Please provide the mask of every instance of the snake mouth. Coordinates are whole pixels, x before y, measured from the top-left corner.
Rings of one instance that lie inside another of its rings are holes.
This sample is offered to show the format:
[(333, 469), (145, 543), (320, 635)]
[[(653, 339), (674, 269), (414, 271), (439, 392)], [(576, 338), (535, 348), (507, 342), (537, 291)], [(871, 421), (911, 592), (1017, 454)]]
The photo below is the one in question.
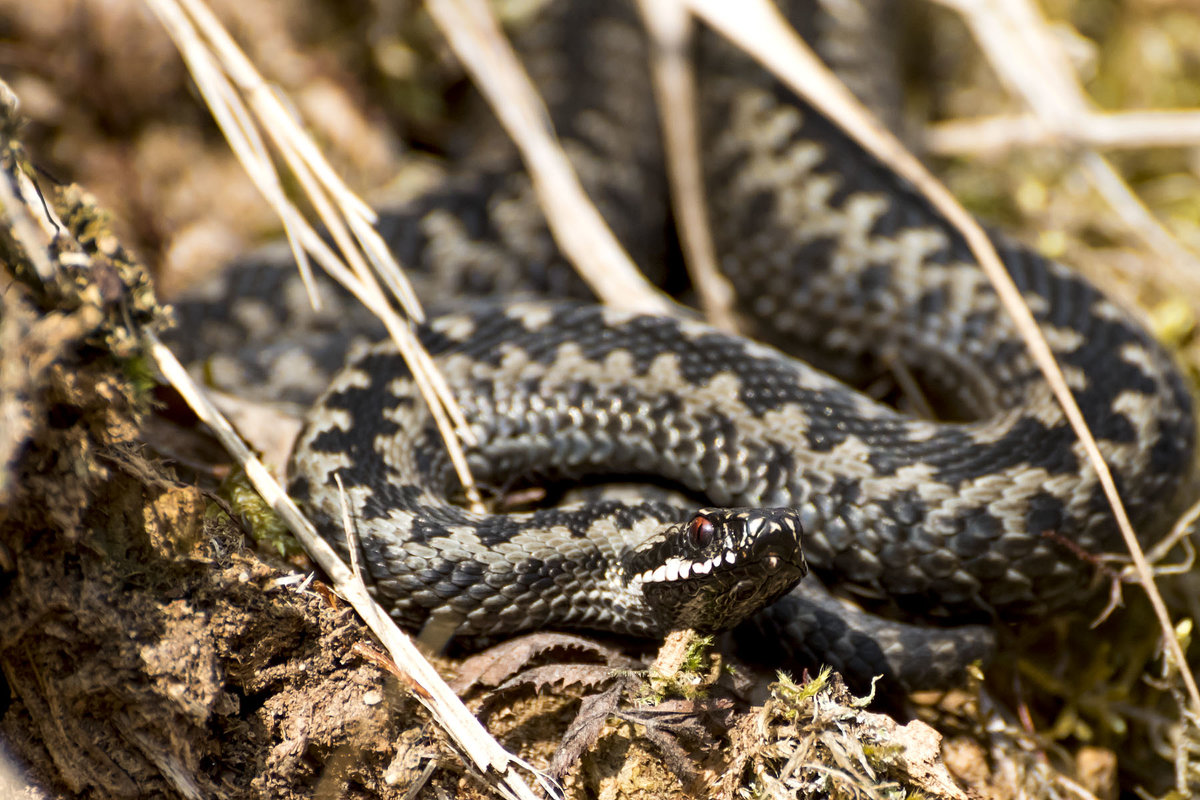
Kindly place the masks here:
[[(741, 559), (736, 552), (729, 550), (717, 554), (708, 560), (697, 561), (673, 558), (653, 569), (644, 571), (637, 576), (641, 583), (648, 584), (690, 580), (701, 580), (707, 577), (715, 570), (727, 569), (736, 566)], [(782, 553), (770, 552), (757, 557), (757, 562), (766, 574), (774, 574), (788, 561)]]
[(731, 567), (738, 562), (738, 555), (731, 550), (718, 553), (709, 559), (700, 561), (677, 558), (671, 558), (656, 568), (642, 572), (638, 577), (643, 584), (658, 583), (681, 580), (698, 579), (708, 576), (714, 569), (719, 569), (723, 563)]

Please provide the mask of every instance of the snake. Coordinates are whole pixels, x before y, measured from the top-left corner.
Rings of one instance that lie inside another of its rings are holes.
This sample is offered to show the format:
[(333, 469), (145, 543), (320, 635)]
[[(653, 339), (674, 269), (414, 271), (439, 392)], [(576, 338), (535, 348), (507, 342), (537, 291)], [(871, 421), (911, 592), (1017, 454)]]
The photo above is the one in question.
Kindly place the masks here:
[[(311, 311), (271, 257), (247, 258), (218, 289), (178, 307), (224, 335), (223, 368), (208, 355), (206, 375), (232, 370), (243, 384), (307, 406), (289, 466), (289, 489), (325, 537), (345, 554), (352, 540), (368, 585), (394, 617), (434, 646), (546, 627), (574, 627), (654, 638), (680, 627), (725, 631), (791, 665), (830, 664), (849, 676), (880, 676), (906, 690), (960, 681), (967, 663), (990, 656), (997, 628), (1076, 607), (1096, 589), (1099, 559), (1124, 547), (1100, 482), (1064, 413), (962, 235), (912, 185), (751, 59), (709, 32), (700, 33), (695, 52), (705, 186), (718, 265), (734, 291), (739, 335), (709, 327), (682, 299), (676, 314), (646, 315), (596, 304), (555, 246), (518, 157), (487, 124), (468, 123), (465, 147), (430, 186), (384, 210), (379, 230), (439, 309), (415, 329), (470, 425), (465, 452), (472, 475), (501, 498), (514, 486), (562, 487), (558, 504), (522, 509), (469, 509), (438, 428), (405, 361), (390, 341), (348, 343), (352, 311), (333, 290), (324, 312)], [(1076, 273), (996, 233), (994, 245), (1053, 353), (1139, 530), (1152, 526), (1192, 468), (1195, 424), (1188, 387), (1171, 357), (1134, 316)], [(645, 42), (636, 14), (619, 3), (551, 3), (515, 37), (565, 148), (597, 206), (637, 263), (651, 270), (670, 261), (669, 211)], [(900, 369), (938, 401), (932, 417), (856, 389)], [(822, 17), (810, 2), (787, 11), (801, 29)], [(319, 366), (332, 358), (341, 368), (331, 379)], [(252, 340), (266, 329), (282, 330), (279, 340)], [(305, 338), (301, 356), (284, 346)]]

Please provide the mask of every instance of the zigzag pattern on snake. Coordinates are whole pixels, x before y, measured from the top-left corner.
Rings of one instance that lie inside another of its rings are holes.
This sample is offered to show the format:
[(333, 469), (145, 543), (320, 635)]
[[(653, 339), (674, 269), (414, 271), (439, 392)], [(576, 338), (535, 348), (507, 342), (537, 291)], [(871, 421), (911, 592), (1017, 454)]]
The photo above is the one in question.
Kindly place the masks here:
[[(820, 579), (887, 608), (945, 625), (1019, 619), (1076, 603), (1096, 576), (1086, 554), (1122, 550), (1103, 494), (1078, 442), (961, 238), (923, 198), (787, 90), (724, 44), (706, 39), (699, 51), (706, 176), (714, 237), (745, 330), (771, 346), (708, 329), (681, 307), (679, 318), (636, 316), (570, 300), (478, 300), (435, 318), (419, 332), (462, 404), (479, 444), (468, 451), (473, 472), (484, 484), (504, 488), (514, 481), (653, 480), (700, 497), (691, 507), (661, 497), (588, 499), (518, 514), (474, 514), (446, 499), (458, 488), (445, 452), (399, 356), (389, 343), (359, 349), (314, 406), (293, 455), (291, 488), (332, 543), (344, 541), (335, 472), (344, 486), (373, 590), (400, 621), (433, 642), (561, 624), (655, 636), (678, 624), (725, 628), (789, 589), (808, 564)], [(999, 238), (1000, 253), (1050, 342), (1136, 522), (1145, 521), (1172, 496), (1193, 459), (1191, 398), (1169, 357), (1130, 316), (1071, 271)], [(641, 264), (661, 259), (664, 192), (648, 81), (627, 74), (646, 58), (635, 21), (608, 3), (554, 5), (522, 38), (561, 136), (608, 221)], [(469, 161), (434, 188), (389, 213), (384, 230), (402, 260), (426, 273), (427, 295), (446, 300), (451, 293), (581, 293), (536, 212), (528, 182), (508, 154)], [(748, 623), (805, 665), (824, 661), (860, 678), (882, 673), (906, 687), (952, 682), (965, 661), (985, 655), (991, 641), (986, 627), (932, 628), (885, 622), (845, 607), (808, 580)], [(791, 350), (844, 377), (858, 378), (888, 364), (903, 364), (960, 416), (954, 423), (918, 419), (875, 401), (774, 347)], [(300, 364), (346, 346), (341, 334), (321, 331)], [(267, 347), (237, 369), (279, 371), (278, 351)], [(253, 268), (238, 279), (269, 286), (265, 268)]]

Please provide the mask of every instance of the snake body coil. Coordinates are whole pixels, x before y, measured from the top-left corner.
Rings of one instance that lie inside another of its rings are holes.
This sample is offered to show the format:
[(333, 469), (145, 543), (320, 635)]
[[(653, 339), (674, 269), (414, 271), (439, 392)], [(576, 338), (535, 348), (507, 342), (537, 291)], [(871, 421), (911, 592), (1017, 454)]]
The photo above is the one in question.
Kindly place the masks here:
[[(813, 110), (725, 45), (709, 41), (699, 54), (708, 193), (720, 264), (735, 288), (743, 327), (772, 346), (725, 334), (688, 319), (631, 315), (573, 301), (478, 302), (424, 325), (419, 332), (462, 405), (478, 444), (468, 449), (472, 472), (482, 483), (503, 488), (519, 477), (555, 481), (594, 476), (663, 481), (704, 497), (705, 510), (661, 502), (606, 499), (518, 514), (476, 515), (446, 499), (458, 488), (438, 434), (393, 346), (378, 344), (352, 358), (313, 409), (294, 453), (292, 487), (331, 541), (342, 542), (340, 478), (370, 579), (399, 620), (435, 641), (549, 625), (573, 625), (655, 635), (679, 623), (723, 628), (789, 588), (808, 566), (821, 578), (894, 609), (947, 622), (1006, 620), (1074, 604), (1095, 576), (1088, 555), (1122, 548), (1103, 493), (1081, 446), (961, 238), (925, 200)], [(1191, 400), (1168, 356), (1131, 318), (1079, 277), (1021, 247), (997, 240), (1003, 258), (1061, 364), (1135, 521), (1145, 520), (1173, 494), (1193, 457)], [(644, 87), (623, 73), (642, 56), (636, 28), (605, 5), (572, 4), (563, 17), (528, 33), (554, 75), (574, 62), (572, 87), (605, 86), (586, 102), (556, 80), (542, 83), (556, 122), (609, 222), (640, 260), (653, 259), (661, 211), (656, 134)], [(511, 291), (522, 272), (540, 289), (571, 282), (530, 204), (528, 183), (510, 164), (474, 166), (390, 215), (391, 240), (406, 263), (485, 291)], [(957, 662), (986, 652), (988, 634), (978, 626), (947, 634), (910, 626), (884, 626), (825, 597), (806, 582), (753, 622), (799, 657), (889, 676), (908, 686), (947, 681)], [(962, 421), (940, 422), (902, 414), (774, 348), (796, 351), (843, 376), (860, 377), (897, 364), (917, 375)]]

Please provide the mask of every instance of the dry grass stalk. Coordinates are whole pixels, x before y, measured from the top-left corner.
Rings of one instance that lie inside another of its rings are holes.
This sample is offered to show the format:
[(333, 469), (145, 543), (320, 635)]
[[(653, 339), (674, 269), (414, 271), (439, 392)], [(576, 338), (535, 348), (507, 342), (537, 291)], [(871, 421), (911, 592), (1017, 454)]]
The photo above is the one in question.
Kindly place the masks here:
[(330, 579), (335, 589), (354, 609), (384, 645), (395, 664), (415, 681), (419, 689), (413, 693), (482, 775), (507, 797), (532, 800), (535, 796), (515, 768), (527, 768), (550, 794), (558, 791), (540, 773), (521, 759), (507, 752), (493, 739), (384, 610), (370, 597), (360, 577), (344, 563), (329, 544), (320, 536), (262, 464), (254, 455), (166, 346), (153, 333), (146, 333), (146, 349), (166, 378), (203, 422), (211, 428), (225, 448), (244, 470), (256, 489), (286, 523), (309, 555)]
[(642, 276), (584, 192), (565, 153), (558, 144), (536, 90), (499, 27), (486, 0), (426, 0), (427, 10), (520, 152), (555, 241), (583, 279), (607, 305), (649, 313), (670, 313), (672, 302)]
[[(412, 319), (424, 318), (410, 286), (379, 236), (371, 229), (376, 215), (344, 185), (291, 115), (200, 0), (182, 0), (187, 9), (173, 0), (147, 0), (174, 40), (220, 128), (252, 180), (279, 215), (315, 306), (320, 302), (313, 294), (308, 256), (313, 257), (382, 321), (408, 364), (442, 434), (457, 474), (473, 506), (482, 508), (460, 441), (471, 442), (470, 429), (449, 388), (406, 322), (394, 312), (367, 262), (381, 269), (387, 283)], [(269, 131), (276, 145), (339, 246), (341, 256), (330, 249), (287, 196), (259, 130)], [(242, 99), (242, 93), (250, 100), (249, 109)]]
[[(189, 12), (170, 0), (147, 0), (172, 35), (216, 118), (249, 174), (279, 213), (303, 271), (310, 254), (383, 321), (413, 370), (455, 458), (465, 487), (473, 487), (449, 418), (454, 417), (460, 431), (469, 430), (440, 376), (431, 373), (432, 363), (406, 324), (393, 311), (357, 248), (362, 247), (375, 266), (392, 260), (380, 238), (370, 230), (375, 215), (343, 186), (274, 95), (200, 2), (185, 0)], [(151, 332), (147, 334), (146, 347), (161, 371), (244, 470), (255, 487), (300, 540), (305, 549), (385, 646), (397, 665), (413, 678), (420, 690), (414, 692), (471, 763), (506, 797), (527, 799), (535, 796), (516, 768), (528, 768), (550, 795), (558, 790), (527, 763), (504, 750), (473, 717), (406, 636), (366, 592), (364, 585), (321, 537), (170, 352)], [(266, 130), (277, 131), (275, 142), (324, 218), (337, 243), (350, 251), (348, 266), (329, 249), (286, 196), (250, 113), (226, 76), (226, 71), (236, 77), (242, 90), (250, 95), (255, 115)], [(416, 319), (422, 314), (399, 270), (387, 282)], [(210, 47), (216, 41), (222, 54), (221, 67)], [(208, 42), (198, 36), (195, 24), (203, 26)], [(358, 239), (352, 243), (346, 229), (347, 225)]]
[(933, 124), (926, 131), (923, 142), (934, 155), (995, 155), (1018, 147), (1081, 146), (1102, 150), (1138, 149), (1160, 147), (1194, 147), (1200, 140), (1200, 111), (1167, 109), (1163, 110), (1104, 112), (1088, 108), (1079, 122), (1067, 130), (1053, 130), (1036, 114), (1030, 113), (949, 120)]
[(710, 230), (701, 169), (695, 78), (688, 52), (691, 18), (686, 8), (677, 0), (639, 0), (638, 6), (651, 40), (651, 66), (659, 119), (662, 126), (671, 196), (685, 261), (707, 320), (717, 328), (736, 333), (737, 325), (732, 307), (733, 293), (728, 282), (720, 272)]
[(1190, 146), (1200, 142), (1200, 110), (1134, 112), (1129, 114), (1110, 114), (1094, 111), (1066, 55), (1033, 0), (936, 0), (961, 14), (1001, 82), (1027, 105), (1031, 115), (1004, 122), (996, 119), (971, 122), (942, 123), (928, 134), (931, 145), (944, 148), (972, 132), (976, 134), (974, 152), (996, 147), (1000, 136), (1014, 132), (1032, 141), (1041, 138), (1066, 147), (1078, 148), (1078, 159), (1090, 182), (1132, 234), (1165, 260), (1171, 282), (1200, 292), (1200, 267), (1196, 255), (1183, 246), (1148, 210), (1100, 150), (1115, 147), (1178, 145)]
[(1191, 571), (1194, 560), (1194, 550), (1190, 540), (1193, 527), (1200, 518), (1200, 500), (1196, 500), (1175, 522), (1170, 532), (1147, 552), (1147, 559), (1153, 564), (1157, 564), (1163, 559), (1178, 545), (1185, 548), (1184, 562), (1178, 565), (1155, 568), (1161, 573), (1173, 574)]
[(809, 102), (852, 134), (864, 147), (913, 183), (948, 220), (959, 230), (997, 292), (1085, 450), (1107, 498), (1130, 555), (1137, 577), (1149, 598), (1161, 628), (1165, 648), (1178, 668), (1192, 705), (1200, 711), (1200, 690), (1188, 666), (1173, 624), (1113, 480), (1112, 475), (1041, 331), (983, 229), (932, 174), (862, 107), (797, 36), (775, 8), (762, 0), (748, 0), (735, 6), (716, 0), (686, 0), (691, 10), (761, 62)]

